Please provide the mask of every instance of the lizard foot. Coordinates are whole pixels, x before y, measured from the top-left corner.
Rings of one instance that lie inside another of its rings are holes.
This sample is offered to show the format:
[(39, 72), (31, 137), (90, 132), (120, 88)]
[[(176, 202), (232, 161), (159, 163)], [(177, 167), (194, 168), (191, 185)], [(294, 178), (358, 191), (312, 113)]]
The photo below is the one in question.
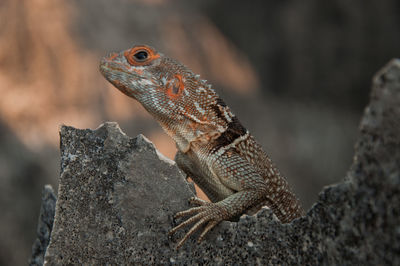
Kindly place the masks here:
[(198, 244), (202, 241), (205, 235), (220, 222), (224, 219), (226, 212), (222, 207), (214, 203), (208, 202), (196, 197), (193, 197), (188, 201), (192, 204), (200, 205), (201, 206), (191, 208), (185, 211), (178, 212), (175, 216), (175, 218), (178, 218), (186, 216), (193, 215), (192, 217), (170, 230), (168, 234), (171, 235), (181, 228), (192, 223), (196, 223), (192, 227), (179, 242), (177, 245), (178, 250), (190, 236), (203, 225), (206, 224), (205, 228), (200, 235), (198, 239)]

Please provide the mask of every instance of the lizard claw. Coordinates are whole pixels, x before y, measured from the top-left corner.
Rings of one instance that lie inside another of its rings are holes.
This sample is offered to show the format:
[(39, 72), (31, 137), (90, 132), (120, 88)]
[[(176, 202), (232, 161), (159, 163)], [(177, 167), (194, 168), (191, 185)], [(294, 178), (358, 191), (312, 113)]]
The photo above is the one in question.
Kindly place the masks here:
[(220, 222), (223, 220), (221, 213), (225, 213), (222, 207), (214, 203), (207, 202), (202, 200), (198, 198), (192, 198), (189, 200), (193, 203), (202, 205), (202, 206), (191, 208), (187, 210), (179, 212), (175, 215), (175, 218), (179, 218), (184, 216), (193, 215), (192, 217), (185, 221), (181, 223), (169, 231), (170, 236), (183, 227), (190, 224), (195, 223), (191, 228), (185, 235), (177, 244), (177, 249), (179, 249), (190, 236), (203, 225), (206, 224), (205, 228), (203, 230), (198, 239), (199, 244), (204, 238), (206, 234)]

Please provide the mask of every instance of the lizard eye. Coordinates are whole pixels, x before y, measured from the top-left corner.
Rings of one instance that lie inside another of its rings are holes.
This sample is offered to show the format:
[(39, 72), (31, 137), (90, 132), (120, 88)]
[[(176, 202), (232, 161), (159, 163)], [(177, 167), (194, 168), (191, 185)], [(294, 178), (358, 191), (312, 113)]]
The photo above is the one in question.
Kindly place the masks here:
[(160, 54), (159, 54), (152, 48), (148, 46), (144, 45), (140, 45), (134, 47), (129, 50), (124, 51), (124, 55), (126, 59), (131, 66), (141, 66), (150, 65), (152, 61), (158, 58), (160, 58)]
[(136, 61), (141, 62), (145, 61), (148, 57), (148, 55), (147, 51), (143, 50), (141, 50), (137, 52), (132, 56), (134, 57)]

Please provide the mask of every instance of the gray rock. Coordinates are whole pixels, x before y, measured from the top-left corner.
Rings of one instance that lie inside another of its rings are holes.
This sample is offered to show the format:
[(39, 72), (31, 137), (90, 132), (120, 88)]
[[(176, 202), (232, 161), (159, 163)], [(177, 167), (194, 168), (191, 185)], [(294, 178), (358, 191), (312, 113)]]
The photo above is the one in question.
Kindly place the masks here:
[(400, 60), (392, 60), (374, 79), (371, 100), (362, 119), (353, 165), (342, 183), (326, 187), (320, 194), (319, 199), (308, 212), (306, 216), (284, 225), (279, 223), (269, 209), (263, 209), (255, 216), (243, 215), (238, 222), (223, 222), (199, 245), (193, 237), (178, 252), (174, 248), (176, 241), (182, 234), (169, 239), (166, 232), (174, 225), (173, 214), (188, 207), (186, 201), (193, 193), (174, 163), (162, 157), (142, 135), (132, 139), (123, 134), (115, 123), (106, 123), (96, 130), (80, 130), (64, 126), (61, 130), (62, 169), (56, 211), (55, 223), (44, 261), (47, 265), (63, 264), (268, 264), (297, 264), (304, 265), (327, 264), (333, 265), (364, 264), (400, 264), (400, 74)]
[(32, 256), (29, 265), (43, 265), (45, 253), (47, 248), (49, 244), (51, 232), (53, 227), (55, 212), (56, 200), (56, 196), (51, 185), (47, 185), (43, 188), (42, 195), (42, 202), (40, 210), (39, 220), (37, 228), (37, 238), (34, 243), (32, 249)]
[(167, 238), (167, 232), (171, 227), (173, 214), (188, 207), (187, 199), (195, 195), (174, 162), (161, 155), (147, 139), (141, 135), (133, 139), (123, 134), (116, 123), (106, 123), (96, 130), (79, 130), (65, 126), (61, 128), (61, 149), (62, 153), (61, 174), (54, 229), (46, 256), (47, 263), (51, 264), (117, 264), (143, 261), (146, 254), (146, 261), (156, 261), (163, 256), (167, 259), (175, 244)]

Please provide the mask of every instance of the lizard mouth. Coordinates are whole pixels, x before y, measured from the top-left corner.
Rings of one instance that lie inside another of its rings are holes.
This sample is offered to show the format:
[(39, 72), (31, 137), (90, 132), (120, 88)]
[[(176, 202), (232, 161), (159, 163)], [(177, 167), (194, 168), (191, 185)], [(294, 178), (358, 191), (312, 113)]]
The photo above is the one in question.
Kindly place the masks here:
[(135, 75), (129, 71), (123, 64), (114, 61), (110, 61), (109, 57), (104, 57), (103, 59), (102, 57), (100, 64), (99, 69), (102, 75), (112, 84), (119, 90), (128, 96), (133, 97), (134, 97), (134, 91), (127, 86), (126, 86), (125, 82), (121, 82), (122, 79), (119, 77), (122, 75), (126, 75), (127, 77)]
[(120, 63), (113, 61), (109, 61), (111, 60), (107, 57), (103, 57), (100, 64), (100, 72), (106, 77), (112, 73), (123, 73), (129, 75), (133, 75), (135, 74), (131, 72), (121, 63)]
[(135, 98), (139, 95), (141, 90), (137, 90), (139, 86), (135, 86), (137, 83), (141, 85), (146, 84), (144, 85), (149, 85), (149, 82), (140, 82), (144, 79), (143, 76), (137, 73), (133, 70), (128, 67), (123, 63), (114, 60), (115, 56), (109, 57), (103, 57), (100, 62), (99, 69), (102, 75), (112, 84), (119, 90), (128, 96)]

